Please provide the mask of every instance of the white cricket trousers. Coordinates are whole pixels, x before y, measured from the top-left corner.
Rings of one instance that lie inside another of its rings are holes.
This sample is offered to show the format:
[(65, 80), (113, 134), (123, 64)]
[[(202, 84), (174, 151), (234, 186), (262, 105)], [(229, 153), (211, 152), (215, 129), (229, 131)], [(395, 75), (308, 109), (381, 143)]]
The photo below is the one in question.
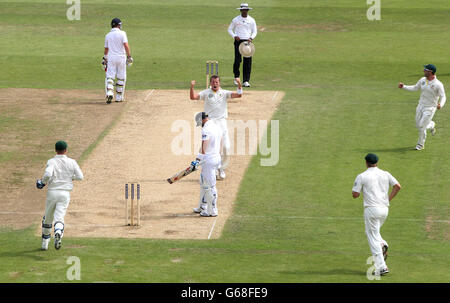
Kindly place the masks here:
[(427, 130), (432, 130), (435, 126), (435, 122), (431, 121), (434, 115), (436, 110), (435, 106), (431, 107), (427, 107), (420, 104), (419, 104), (416, 109), (416, 126), (418, 130), (418, 144), (425, 146), (425, 142), (427, 135)]
[(221, 129), (222, 133), (222, 145), (221, 156), (222, 160), (220, 166), (219, 164), (219, 168), (224, 168), (228, 166), (231, 144), (227, 125), (227, 121), (224, 117), (219, 119), (212, 119), (213, 122)]
[(49, 235), (51, 232), (51, 225), (55, 222), (55, 230), (60, 229), (62, 232), (64, 228), (64, 218), (68, 208), (70, 200), (70, 191), (66, 190), (61, 190), (51, 189), (47, 191), (45, 215), (43, 222), (43, 235)]
[(366, 207), (364, 210), (365, 226), (365, 230), (370, 248), (372, 254), (374, 259), (374, 265), (376, 270), (383, 269), (387, 267), (383, 257), (382, 248), (383, 245), (388, 245), (386, 241), (382, 238), (380, 233), (380, 229), (386, 219), (388, 215), (388, 207)]
[(106, 78), (108, 78), (115, 79), (117, 76), (117, 79), (126, 80), (126, 56), (119, 56), (115, 55), (117, 56), (108, 56), (107, 69), (106, 74)]

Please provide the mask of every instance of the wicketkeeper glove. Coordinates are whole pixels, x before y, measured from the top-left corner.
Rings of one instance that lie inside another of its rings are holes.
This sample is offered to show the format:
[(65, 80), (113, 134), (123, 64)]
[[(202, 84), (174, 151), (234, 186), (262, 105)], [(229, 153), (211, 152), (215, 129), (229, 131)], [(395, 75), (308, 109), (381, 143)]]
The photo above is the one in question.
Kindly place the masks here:
[(36, 187), (39, 189), (43, 189), (41, 188), (45, 187), (46, 184), (43, 183), (42, 180), (38, 179), (36, 182)]
[(130, 56), (128, 56), (126, 62), (127, 66), (131, 66), (133, 63), (133, 58)]
[(106, 70), (107, 66), (107, 60), (104, 55), (103, 57), (101, 65), (102, 63), (102, 69), (105, 70)]

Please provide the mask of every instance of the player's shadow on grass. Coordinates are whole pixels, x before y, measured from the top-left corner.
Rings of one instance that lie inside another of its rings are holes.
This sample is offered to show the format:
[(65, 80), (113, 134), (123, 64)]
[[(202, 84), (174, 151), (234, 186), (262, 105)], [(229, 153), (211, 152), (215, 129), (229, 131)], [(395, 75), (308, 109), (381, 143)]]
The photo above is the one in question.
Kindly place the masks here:
[(25, 257), (27, 258), (31, 258), (37, 261), (44, 261), (49, 259), (41, 255), (38, 255), (38, 253), (46, 253), (39, 248), (38, 248), (30, 250), (20, 252), (16, 251), (0, 253), (0, 258), (7, 257), (17, 257), (21, 258)]
[(281, 274), (294, 275), (302, 275), (300, 276), (309, 275), (343, 275), (362, 276), (366, 276), (366, 272), (347, 269), (330, 269), (332, 270), (316, 271), (310, 271), (306, 270), (304, 271), (300, 270), (288, 271), (282, 271), (278, 272)]
[(410, 146), (408, 146), (406, 147), (389, 148), (385, 149), (357, 149), (357, 151), (365, 153), (378, 153), (382, 152), (403, 153), (415, 151), (414, 147)]

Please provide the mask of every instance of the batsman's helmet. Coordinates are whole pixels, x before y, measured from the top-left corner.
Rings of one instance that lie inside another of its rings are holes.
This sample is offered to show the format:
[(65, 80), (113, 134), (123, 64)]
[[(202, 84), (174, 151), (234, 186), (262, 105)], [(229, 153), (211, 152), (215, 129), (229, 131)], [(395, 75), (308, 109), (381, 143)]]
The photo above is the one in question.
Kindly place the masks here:
[(208, 115), (204, 112), (198, 112), (195, 116), (196, 127), (197, 126), (202, 126), (202, 121), (208, 117)]
[(111, 27), (113, 28), (117, 26), (120, 26), (121, 28), (122, 22), (119, 18), (115, 18), (113, 19), (112, 19), (111, 23)]

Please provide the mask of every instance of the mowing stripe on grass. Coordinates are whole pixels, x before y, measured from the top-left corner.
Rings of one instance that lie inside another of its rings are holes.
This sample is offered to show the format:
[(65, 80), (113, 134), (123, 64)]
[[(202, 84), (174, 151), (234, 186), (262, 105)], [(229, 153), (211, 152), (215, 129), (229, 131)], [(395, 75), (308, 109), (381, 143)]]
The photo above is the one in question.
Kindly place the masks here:
[[(321, 217), (299, 216), (272, 216), (266, 215), (268, 216), (261, 215), (257, 216), (235, 215), (232, 217), (237, 218), (263, 218), (286, 219), (309, 219), (316, 220), (320, 219), (325, 220), (334, 220), (359, 221), (363, 220), (363, 216), (359, 217)], [(388, 218), (389, 221), (397, 221), (420, 222), (425, 222), (446, 223), (450, 223), (450, 220), (435, 220), (423, 219), (401, 218)]]
[[(121, 119), (123, 115), (128, 109), (130, 105), (128, 102), (124, 107), (121, 113), (112, 121), (92, 144), (83, 152), (78, 161), (81, 167), (82, 164), (97, 146), (110, 131)], [(154, 88), (147, 96), (146, 98), (152, 94), (154, 90)]]

